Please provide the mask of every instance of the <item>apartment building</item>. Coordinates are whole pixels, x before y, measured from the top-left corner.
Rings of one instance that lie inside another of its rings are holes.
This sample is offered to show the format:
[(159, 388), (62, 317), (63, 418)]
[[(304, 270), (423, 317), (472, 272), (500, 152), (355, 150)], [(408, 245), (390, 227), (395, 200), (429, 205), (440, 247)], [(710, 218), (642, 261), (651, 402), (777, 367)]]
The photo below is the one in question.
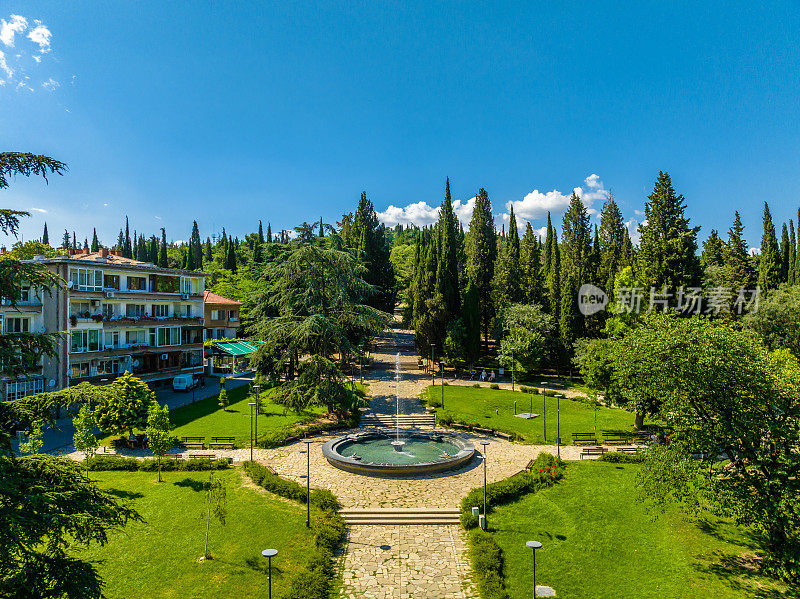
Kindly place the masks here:
[(242, 303), (213, 293), (209, 291), (205, 291), (204, 299), (205, 311), (205, 317), (206, 339), (235, 339), (237, 336), (237, 330), (240, 325), (239, 316)]
[(66, 280), (65, 286), (41, 297), (40, 327), (49, 332), (63, 331), (67, 334), (60, 344), (58, 360), (44, 360), (42, 372), (48, 390), (56, 390), (84, 381), (102, 383), (128, 371), (148, 382), (161, 383), (180, 373), (203, 372), (204, 304), (204, 273), (161, 268), (153, 264), (122, 257), (120, 253), (103, 248), (99, 252), (75, 251), (68, 255), (49, 258), (39, 255), (32, 259)]
[[(10, 300), (5, 299), (0, 302), (0, 334), (16, 333), (44, 332), (43, 309), (42, 299), (38, 290), (30, 286), (23, 286), (15, 307), (10, 306)], [(0, 400), (12, 400), (45, 391), (47, 386), (43, 372), (43, 360), (23, 366), (24, 372), (16, 376), (0, 375)]]

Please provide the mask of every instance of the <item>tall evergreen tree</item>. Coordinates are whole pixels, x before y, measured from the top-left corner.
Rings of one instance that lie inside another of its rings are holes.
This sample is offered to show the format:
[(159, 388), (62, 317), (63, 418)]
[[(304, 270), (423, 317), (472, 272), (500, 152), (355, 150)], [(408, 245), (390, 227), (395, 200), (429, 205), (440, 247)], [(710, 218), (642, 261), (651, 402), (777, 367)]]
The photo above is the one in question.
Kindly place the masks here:
[(489, 198), (485, 189), (481, 188), (477, 195), (467, 239), (467, 272), (468, 280), (475, 286), (479, 299), (481, 325), (486, 346), (488, 349), (488, 338), (493, 312), (492, 289), (492, 281), (494, 274), (494, 265), (497, 251), (496, 247), (496, 232)]
[(685, 215), (685, 205), (684, 196), (676, 194), (668, 173), (660, 172), (645, 207), (645, 222), (640, 227), (641, 238), (637, 258), (637, 276), (644, 284), (645, 288), (661, 289), (665, 286), (674, 291), (681, 287), (696, 286), (700, 281), (701, 268), (697, 254), (697, 243), (696, 238), (699, 227), (689, 227), (689, 220)]
[(458, 234), (458, 223), (452, 207), (449, 179), (447, 177), (446, 184), (445, 197), (442, 203), (439, 216), (438, 226), (441, 244), (439, 254), (436, 277), (438, 290), (442, 294), (449, 321), (460, 315), (459, 263)]
[(161, 227), (161, 242), (159, 250), (158, 262), (158, 266), (162, 268), (168, 268), (167, 249), (167, 242), (166, 237), (165, 228)]
[(758, 284), (762, 290), (767, 290), (777, 288), (781, 281), (780, 251), (776, 237), (776, 233), (768, 203), (764, 202), (763, 228), (763, 232), (761, 244), (761, 252), (759, 260), (758, 277)]
[(541, 257), (541, 252), (539, 244), (534, 235), (530, 222), (528, 222), (522, 239), (520, 253), (521, 291), (523, 299), (528, 303), (534, 303), (541, 304), (543, 292)]
[(96, 231), (96, 228), (93, 228), (93, 236), (91, 246), (91, 248), (90, 248), (92, 252), (98, 252), (100, 248), (100, 246)]
[(723, 248), (723, 267), (722, 286), (735, 292), (741, 289), (751, 289), (755, 281), (755, 274), (748, 251), (748, 247), (744, 235), (744, 229), (739, 212), (736, 210), (734, 221), (728, 232), (728, 239)]
[(43, 230), (42, 243), (45, 245), (49, 245), (49, 236), (47, 227), (47, 223), (45, 221)]
[(780, 279), (782, 283), (788, 281), (790, 258), (790, 244), (788, 230), (786, 223), (783, 223), (780, 247)]

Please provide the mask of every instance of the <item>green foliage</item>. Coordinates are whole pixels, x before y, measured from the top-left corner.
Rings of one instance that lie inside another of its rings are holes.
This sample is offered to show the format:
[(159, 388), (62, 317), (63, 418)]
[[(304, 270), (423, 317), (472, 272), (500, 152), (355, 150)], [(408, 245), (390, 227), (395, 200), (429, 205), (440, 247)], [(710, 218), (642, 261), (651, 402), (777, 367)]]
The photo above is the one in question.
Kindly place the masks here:
[(504, 576), (504, 559), (503, 552), (492, 535), (478, 528), (469, 533), (469, 554), (472, 566), (472, 571), (475, 578), (480, 595), (482, 599), (509, 599), (509, 595), (505, 587)]
[(132, 435), (134, 429), (143, 429), (147, 426), (147, 422), (150, 406), (155, 400), (155, 394), (142, 380), (126, 372), (111, 383), (100, 388), (102, 392), (94, 409), (94, 414), (101, 429), (107, 433), (121, 435), (125, 434)]

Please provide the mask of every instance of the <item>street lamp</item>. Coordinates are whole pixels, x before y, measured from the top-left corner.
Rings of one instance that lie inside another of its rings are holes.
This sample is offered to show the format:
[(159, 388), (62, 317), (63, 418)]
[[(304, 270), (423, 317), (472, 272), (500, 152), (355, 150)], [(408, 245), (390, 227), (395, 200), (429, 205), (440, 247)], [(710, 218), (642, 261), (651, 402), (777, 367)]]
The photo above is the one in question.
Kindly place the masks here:
[(310, 529), (310, 446), (313, 441), (312, 439), (306, 439), (308, 438), (302, 440), (306, 444), (307, 462), (307, 498), (306, 496), (307, 512), (306, 527)]
[(250, 407), (250, 461), (253, 462), (253, 408), (256, 404), (253, 402), (249, 402), (248, 404)]
[(535, 554), (536, 550), (542, 547), (541, 543), (537, 541), (527, 541), (526, 544), (527, 547), (532, 549), (533, 556), (532, 560), (533, 580), (533, 590), (532, 595), (534, 599), (537, 597), (536, 586), (536, 567)]
[(557, 447), (558, 457), (560, 460), (560, 446), (561, 442), (560, 435), (560, 399), (564, 396), (561, 394), (556, 394), (555, 396), (557, 399)]
[(278, 552), (276, 549), (266, 549), (262, 551), (262, 556), (268, 558), (268, 585), (269, 593), (268, 598), (271, 599), (272, 595), (271, 569), (271, 561), (272, 557), (276, 556)]
[(483, 448), (482, 454), (484, 466), (484, 482), (483, 505), (483, 527), (485, 531), (488, 528), (487, 515), (487, 467), (486, 448), (489, 444), (489, 441), (483, 440), (485, 441), (481, 441)]

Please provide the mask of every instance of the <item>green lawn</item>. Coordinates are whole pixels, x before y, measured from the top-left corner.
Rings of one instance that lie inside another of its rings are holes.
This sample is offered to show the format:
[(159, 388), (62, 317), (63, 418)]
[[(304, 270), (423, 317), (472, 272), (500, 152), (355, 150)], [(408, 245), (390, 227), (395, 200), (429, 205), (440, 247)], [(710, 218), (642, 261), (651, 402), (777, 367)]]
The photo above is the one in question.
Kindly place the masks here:
[(731, 562), (733, 557), (752, 551), (743, 534), (727, 522), (712, 518), (695, 523), (675, 508), (655, 519), (647, 505), (638, 499), (635, 487), (635, 476), (639, 465), (595, 462), (570, 463), (562, 481), (550, 488), (498, 509), (490, 522), (495, 538), (505, 552), (506, 578), (510, 596), (515, 598), (529, 597), (531, 590), (531, 551), (525, 547), (526, 540), (538, 540), (544, 545), (537, 553), (537, 584), (552, 586), (561, 599), (643, 599), (745, 599), (782, 597), (777, 583), (763, 577), (745, 574)]
[[(543, 396), (516, 391), (491, 389), (484, 382), (480, 389), (457, 385), (446, 385), (444, 391), (444, 409), (439, 409), (440, 414), (448, 415), (458, 420), (484, 427), (513, 432), (523, 437), (526, 442), (540, 444), (545, 442), (543, 435), (546, 415), (547, 443), (556, 443), (558, 398), (546, 397), (546, 412), (543, 408)], [(560, 402), (560, 424), (562, 443), (572, 443), (571, 432), (595, 432), (595, 407), (585, 403), (562, 398)], [(616, 408), (597, 407), (596, 412), (598, 434), (603, 430), (634, 432), (633, 426), (635, 417), (631, 412)], [(442, 386), (428, 386), (425, 392), (427, 396), (437, 401), (441, 400)], [(540, 417), (525, 420), (514, 416), (514, 400), (517, 400), (517, 413), (528, 412), (532, 409)]]
[[(242, 386), (228, 392), (230, 404), (225, 411), (218, 406), (218, 396), (214, 396), (170, 411), (170, 419), (175, 427), (173, 433), (176, 437), (189, 436), (204, 436), (208, 439), (213, 436), (235, 436), (237, 446), (243, 447), (249, 444), (250, 414), (248, 387)], [(315, 419), (325, 412), (324, 408), (318, 407), (306, 413), (300, 414), (269, 401), (274, 389), (261, 392), (262, 404), (262, 413), (258, 416), (257, 427), (259, 437), (273, 431), (296, 423)]]
[(163, 474), (165, 482), (156, 483), (156, 473), (100, 472), (91, 474), (100, 486), (129, 501), (144, 519), (142, 523), (133, 523), (110, 535), (109, 543), (104, 547), (92, 546), (76, 553), (82, 559), (101, 560), (97, 569), (106, 582), (105, 595), (111, 599), (138, 597), (190, 598), (267, 597), (267, 578), (263, 569), (266, 561), (259, 553), (266, 548), (276, 548), (279, 553), (273, 560), (273, 590), (278, 597), (287, 589), (289, 576), (304, 563), (306, 553), (313, 545), (312, 533), (305, 527), (304, 506), (291, 504), (242, 486), (240, 471), (215, 472), (226, 481), (228, 515), (224, 526), (212, 520), (209, 543), (213, 559), (205, 562), (198, 561), (203, 552), (205, 525), (205, 494), (200, 488), (210, 475), (206, 472), (168, 472)]

